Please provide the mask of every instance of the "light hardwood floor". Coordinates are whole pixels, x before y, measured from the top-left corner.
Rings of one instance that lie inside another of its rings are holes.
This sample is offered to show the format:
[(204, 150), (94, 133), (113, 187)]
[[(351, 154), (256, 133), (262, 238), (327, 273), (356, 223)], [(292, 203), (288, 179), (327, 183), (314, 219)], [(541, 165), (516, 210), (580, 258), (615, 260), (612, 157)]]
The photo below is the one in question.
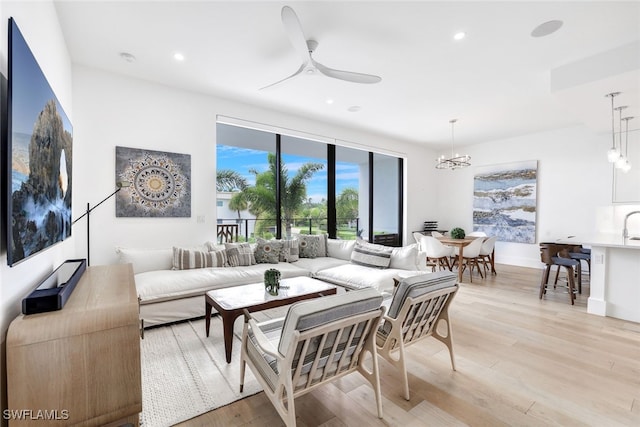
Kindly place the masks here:
[[(550, 289), (542, 301), (537, 298), (541, 270), (497, 265), (498, 275), (482, 279), (477, 275), (470, 284), (467, 277), (451, 306), (457, 372), (452, 371), (446, 346), (430, 338), (409, 348), (408, 365), (411, 401), (402, 399), (401, 382), (391, 365), (381, 359), (384, 419), (375, 416), (375, 400), (372, 390), (362, 377), (354, 373), (295, 400), (298, 426), (526, 426), (640, 426), (640, 324), (586, 314), (586, 305), (589, 289), (587, 284), (572, 307), (565, 289)], [(278, 426), (284, 425), (263, 392), (180, 424), (180, 426)]]

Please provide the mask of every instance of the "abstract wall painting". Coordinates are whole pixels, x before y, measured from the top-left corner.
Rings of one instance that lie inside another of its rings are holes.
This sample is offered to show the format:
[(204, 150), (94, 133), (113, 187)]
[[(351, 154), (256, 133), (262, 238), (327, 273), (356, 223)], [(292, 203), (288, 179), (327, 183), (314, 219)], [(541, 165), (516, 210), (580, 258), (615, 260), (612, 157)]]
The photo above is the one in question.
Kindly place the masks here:
[(129, 186), (123, 188), (116, 194), (116, 217), (191, 217), (191, 192), (190, 188), (191, 166), (190, 155), (122, 147), (116, 147), (116, 182), (128, 182)]
[(483, 231), (489, 236), (497, 236), (499, 241), (523, 243), (535, 243), (536, 239), (537, 176), (537, 160), (478, 167), (475, 172), (474, 181), (473, 223), (474, 231)]

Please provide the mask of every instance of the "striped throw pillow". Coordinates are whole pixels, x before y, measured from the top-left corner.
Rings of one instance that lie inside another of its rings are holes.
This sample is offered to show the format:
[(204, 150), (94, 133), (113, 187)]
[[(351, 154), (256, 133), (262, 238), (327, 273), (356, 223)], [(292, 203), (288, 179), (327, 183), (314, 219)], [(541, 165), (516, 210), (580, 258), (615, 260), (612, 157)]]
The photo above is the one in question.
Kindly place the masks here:
[(223, 267), (227, 266), (228, 262), (226, 251), (214, 251), (210, 252), (193, 250), (175, 247), (173, 247), (173, 270), (180, 270), (215, 267)]
[(228, 262), (231, 267), (240, 266), (246, 266), (255, 265), (256, 261), (254, 253), (249, 243), (225, 243), (225, 246), (228, 259)]
[(297, 239), (292, 239), (288, 240), (282, 240), (282, 250), (280, 254), (280, 262), (295, 262), (299, 260), (299, 243)]
[(364, 266), (382, 269), (388, 268), (390, 263), (393, 248), (381, 245), (368, 243), (368, 242), (357, 240), (354, 248), (351, 254), (351, 263)]

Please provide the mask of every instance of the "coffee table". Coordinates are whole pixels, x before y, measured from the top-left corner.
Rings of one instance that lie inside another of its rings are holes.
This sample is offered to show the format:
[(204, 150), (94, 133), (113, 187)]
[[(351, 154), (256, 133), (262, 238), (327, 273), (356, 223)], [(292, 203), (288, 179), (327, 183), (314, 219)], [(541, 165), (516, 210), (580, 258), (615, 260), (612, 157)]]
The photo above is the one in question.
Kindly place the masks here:
[(298, 301), (320, 297), (337, 293), (337, 287), (328, 283), (307, 277), (297, 277), (280, 280), (281, 287), (277, 295), (272, 295), (265, 291), (264, 283), (259, 283), (216, 289), (205, 293), (205, 302), (206, 336), (209, 336), (212, 308), (216, 309), (222, 318), (226, 359), (229, 364), (231, 359), (234, 320), (242, 314), (245, 309), (251, 312), (260, 311), (291, 304)]

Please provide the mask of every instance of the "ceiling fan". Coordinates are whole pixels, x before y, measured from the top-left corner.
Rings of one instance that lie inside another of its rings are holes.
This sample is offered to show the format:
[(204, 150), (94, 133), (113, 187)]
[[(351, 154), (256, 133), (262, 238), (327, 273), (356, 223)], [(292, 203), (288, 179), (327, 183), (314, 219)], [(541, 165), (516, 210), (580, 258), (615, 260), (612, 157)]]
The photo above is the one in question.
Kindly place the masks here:
[(326, 76), (350, 82), (368, 84), (377, 83), (381, 81), (381, 77), (375, 75), (332, 69), (314, 60), (312, 54), (318, 46), (318, 42), (312, 39), (307, 40), (304, 34), (299, 20), (296, 14), (292, 8), (288, 6), (284, 6), (281, 12), (281, 16), (284, 27), (292, 44), (301, 56), (303, 60), (302, 64), (295, 73), (283, 79), (262, 88), (261, 90), (271, 87), (294, 77), (302, 73), (311, 74), (319, 73)]

